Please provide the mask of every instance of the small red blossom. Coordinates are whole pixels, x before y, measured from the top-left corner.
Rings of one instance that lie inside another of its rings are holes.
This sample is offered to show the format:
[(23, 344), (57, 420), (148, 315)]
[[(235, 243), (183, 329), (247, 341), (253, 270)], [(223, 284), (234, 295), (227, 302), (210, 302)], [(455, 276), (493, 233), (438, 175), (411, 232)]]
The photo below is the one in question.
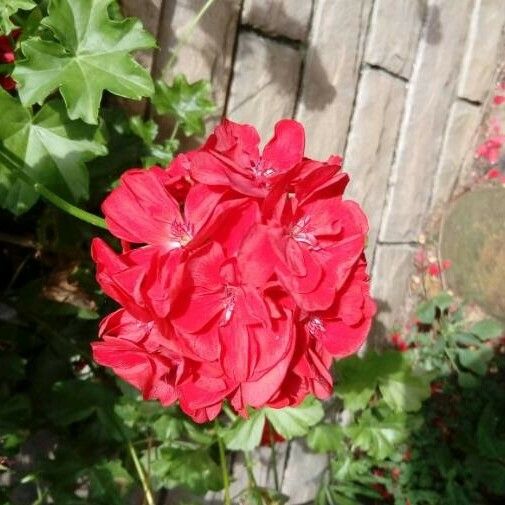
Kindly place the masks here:
[(409, 345), (403, 338), (399, 332), (394, 332), (396, 333), (391, 334), (390, 339), (392, 344), (395, 348), (401, 352), (405, 352), (409, 349)]
[(496, 168), (492, 168), (485, 174), (484, 178), (488, 180), (496, 181), (500, 183), (505, 184), (505, 175), (500, 169)]
[(412, 453), (410, 449), (407, 449), (403, 454), (402, 459), (407, 462), (412, 460)]
[(427, 268), (427, 272), (430, 276), (434, 277), (438, 277), (442, 274), (441, 273), (452, 267), (452, 262), (449, 260), (444, 260), (440, 262), (438, 262), (438, 261), (430, 263)]
[[(9, 35), (0, 36), (0, 64), (5, 64), (10, 65), (15, 62), (15, 51), (13, 45), (13, 43), (19, 38), (21, 31), (18, 29), (12, 31)], [(16, 87), (16, 82), (8, 75), (0, 75), (0, 86), (7, 91), (13, 91)]]
[(275, 135), (260, 154), (258, 135), (254, 127), (223, 121), (200, 149), (178, 156), (168, 168), (133, 169), (124, 173), (118, 185), (101, 205), (109, 229), (122, 245), (122, 252), (115, 252), (100, 238), (92, 242), (92, 256), (97, 268), (96, 277), (104, 292), (122, 307), (102, 320), (98, 341), (92, 344), (94, 359), (140, 390), (146, 399), (156, 399), (166, 406), (177, 401), (184, 412), (200, 423), (217, 417), (225, 400), (241, 416), (247, 416), (248, 408), (279, 407), (299, 404), (310, 393), (321, 399), (331, 395), (333, 384), (330, 369), (332, 360), (353, 354), (364, 344), (376, 307), (370, 296), (364, 248), (368, 228), (366, 218), (357, 204), (342, 198), (349, 177), (341, 171), (343, 159), (335, 156), (322, 163), (304, 158), (304, 130), (298, 122), (284, 119), (275, 126)]
[(497, 92), (493, 98), (493, 104), (497, 106), (502, 105), (505, 101), (505, 81), (501, 81), (503, 82), (498, 83), (496, 87)]
[(478, 158), (482, 158), (486, 159), (489, 163), (494, 164), (499, 160), (501, 154), (502, 146), (505, 141), (505, 135), (495, 135), (497, 136), (490, 137), (479, 146), (476, 151), (476, 155)]

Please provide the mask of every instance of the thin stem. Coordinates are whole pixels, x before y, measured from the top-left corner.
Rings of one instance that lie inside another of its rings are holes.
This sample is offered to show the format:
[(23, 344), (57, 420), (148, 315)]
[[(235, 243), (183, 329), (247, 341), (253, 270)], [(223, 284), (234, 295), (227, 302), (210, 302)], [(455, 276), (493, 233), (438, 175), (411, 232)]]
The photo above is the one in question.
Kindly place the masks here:
[(180, 126), (180, 122), (179, 121), (175, 121), (177, 122), (175, 123), (169, 140), (174, 140), (178, 132)]
[(21, 180), (34, 189), (38, 194), (61, 210), (85, 222), (104, 229), (108, 229), (104, 219), (71, 204), (51, 191), (43, 185), (34, 180), (12, 156), (4, 147), (0, 145), (0, 159), (7, 168), (12, 172)]
[(220, 464), (222, 472), (223, 481), (224, 489), (224, 505), (232, 505), (230, 494), (230, 481), (225, 453), (225, 449), (223, 441), (219, 433), (219, 427), (217, 419), (215, 425), (216, 430), (216, 434), (218, 445), (219, 450)]
[(271, 451), (271, 459), (273, 470), (275, 489), (278, 493), (280, 491), (280, 487), (279, 480), (277, 465), (277, 458), (275, 445), (274, 436), (271, 429), (270, 429), (269, 434), (270, 434), (269, 439)]
[(175, 63), (177, 59), (178, 54), (181, 48), (187, 43), (196, 27), (201, 19), (210, 7), (211, 7), (215, 0), (208, 0), (201, 9), (195, 16), (186, 26), (183, 30), (181, 36), (172, 52), (171, 56), (166, 65), (163, 73), (167, 72)]
[(258, 490), (257, 482), (256, 481), (253, 470), (253, 463), (251, 455), (251, 453), (247, 451), (243, 452), (246, 468), (246, 469), (248, 476), (249, 485), (251, 489), (255, 492), (259, 491)]
[(135, 449), (129, 440), (127, 443), (129, 453), (133, 461), (136, 470), (141, 482), (144, 494), (146, 500), (148, 505), (155, 505), (155, 501), (151, 491), (143, 468), (139, 460)]

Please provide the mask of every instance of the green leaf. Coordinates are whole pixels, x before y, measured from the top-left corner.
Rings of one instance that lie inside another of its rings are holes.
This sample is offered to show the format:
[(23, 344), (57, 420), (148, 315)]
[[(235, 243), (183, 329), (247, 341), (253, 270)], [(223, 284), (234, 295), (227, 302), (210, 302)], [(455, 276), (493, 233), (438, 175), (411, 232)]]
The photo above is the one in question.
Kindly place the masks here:
[(95, 124), (98, 120), (98, 111), (103, 92), (107, 90), (117, 95), (137, 100), (144, 96), (150, 96), (154, 90), (152, 80), (148, 72), (130, 56), (131, 52), (140, 49), (154, 47), (155, 42), (152, 36), (142, 29), (140, 22), (134, 19), (127, 19), (116, 21), (110, 19), (107, 9), (112, 0), (50, 0), (47, 17), (42, 20), (43, 24), (53, 31), (56, 41), (33, 38), (22, 43), (21, 48), (26, 59), (16, 64), (14, 78), (19, 84), (19, 94), (24, 106), (43, 102), (54, 90), (59, 89), (68, 108), (69, 117), (73, 119), (82, 118), (85, 122)]
[(345, 433), (352, 441), (354, 446), (358, 447), (368, 453), (371, 457), (382, 460), (393, 454), (397, 450), (397, 445), (405, 441), (410, 433), (406, 428), (407, 418), (401, 414), (393, 413), (384, 419), (380, 420), (374, 416), (370, 410), (366, 410), (363, 414), (357, 424), (349, 426), (343, 429)]
[[(19, 102), (0, 88), (0, 109), (2, 113), (2, 120), (0, 124), (0, 140), (5, 148), (26, 163), (25, 170), (35, 180), (65, 198), (77, 200), (88, 198), (89, 176), (84, 162), (106, 153), (106, 148), (98, 142), (97, 129), (78, 121), (71, 121), (66, 114), (64, 104), (59, 100), (48, 102), (34, 116), (29, 109), (23, 108)], [(0, 205), (17, 215), (26, 212), (38, 200), (38, 195), (33, 188), (21, 181), (0, 163)]]
[(48, 415), (55, 424), (61, 426), (66, 426), (85, 419), (100, 409), (104, 411), (108, 411), (114, 407), (114, 397), (112, 393), (102, 385), (88, 381), (72, 380), (55, 384), (47, 405), (48, 411)]
[(265, 408), (263, 411), (277, 433), (287, 439), (305, 435), (308, 431), (310, 427), (318, 423), (324, 416), (324, 412), (320, 402), (312, 397), (308, 397), (302, 404), (297, 407), (287, 407), (280, 409)]
[(437, 308), (442, 312), (448, 309), (453, 302), (453, 298), (450, 294), (446, 293), (441, 293), (435, 297), (420, 304), (416, 312), (417, 317), (421, 323), (426, 324), (432, 324), (437, 316)]
[(211, 87), (208, 81), (202, 80), (189, 84), (184, 75), (177, 75), (170, 86), (160, 80), (156, 84), (156, 92), (152, 99), (157, 111), (160, 115), (167, 114), (174, 116), (176, 120), (180, 122), (182, 128), (186, 136), (197, 135), (202, 136), (205, 132), (204, 119), (215, 110), (215, 105), (211, 98)]
[(378, 387), (386, 402), (390, 408), (398, 412), (405, 411), (418, 411), (421, 407), (422, 401), (430, 396), (430, 385), (431, 377), (427, 374), (420, 375), (413, 372), (411, 364), (404, 353), (396, 351), (389, 351), (382, 354), (371, 352), (367, 353), (364, 358), (354, 357), (339, 362), (336, 367), (342, 377), (335, 390), (338, 395), (343, 398), (345, 408), (355, 411), (365, 408), (372, 395)]
[(112, 460), (98, 463), (94, 467), (82, 473), (89, 479), (89, 484), (90, 502), (98, 504), (117, 505), (121, 505), (125, 503), (125, 495), (135, 481), (123, 466), (121, 460)]
[(471, 373), (470, 373), (459, 371), (458, 374), (458, 383), (462, 388), (467, 389), (471, 389), (477, 387), (479, 384), (479, 382), (475, 376)]
[(322, 424), (317, 426), (308, 433), (307, 438), (307, 444), (314, 452), (337, 452), (341, 450), (343, 446), (343, 434), (341, 426), (334, 424)]
[(12, 16), (17, 13), (18, 10), (25, 10), (27, 11), (33, 9), (36, 5), (33, 0), (1, 0), (0, 5), (0, 35), (5, 34), (9, 34), (15, 27), (11, 20)]
[(186, 450), (176, 449), (166, 446), (161, 446), (156, 452), (155, 458), (150, 465), (150, 475), (154, 482), (154, 488), (159, 489), (165, 487), (169, 489), (182, 485), (199, 494), (203, 494), (210, 490), (216, 491), (222, 489), (221, 469), (205, 450)]
[(153, 120), (143, 121), (140, 116), (135, 116), (129, 119), (129, 125), (132, 133), (138, 136), (144, 142), (144, 151), (142, 157), (143, 166), (151, 166), (155, 165), (164, 166), (168, 165), (173, 158), (179, 146), (179, 141), (176, 139), (168, 139), (162, 144), (155, 143), (158, 135), (158, 126)]
[(492, 359), (494, 353), (492, 349), (485, 346), (482, 346), (475, 350), (467, 349), (458, 349), (457, 354), (460, 362), (463, 367), (472, 371), (478, 375), (483, 376), (487, 371), (489, 361)]
[(227, 448), (231, 450), (235, 450), (250, 451), (259, 446), (264, 428), (265, 420), (265, 415), (264, 411), (253, 411), (248, 419), (237, 418), (231, 427), (224, 430), (222, 435)]
[(431, 378), (428, 374), (419, 375), (414, 373), (408, 365), (405, 365), (403, 369), (396, 373), (388, 375), (379, 379), (379, 389), (383, 396), (384, 400), (390, 408), (397, 412), (412, 412), (417, 411), (421, 408), (423, 400), (429, 398), (431, 394), (431, 390), (430, 386)]
[(478, 322), (471, 327), (470, 331), (480, 339), (484, 341), (500, 338), (504, 333), (504, 329), (502, 325), (498, 322), (494, 320), (489, 319)]

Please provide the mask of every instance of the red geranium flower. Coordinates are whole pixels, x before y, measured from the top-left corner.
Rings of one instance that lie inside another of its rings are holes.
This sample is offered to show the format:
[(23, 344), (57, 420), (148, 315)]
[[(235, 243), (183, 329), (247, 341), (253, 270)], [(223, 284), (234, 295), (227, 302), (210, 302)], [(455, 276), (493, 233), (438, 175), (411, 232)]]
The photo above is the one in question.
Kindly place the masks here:
[[(14, 49), (12, 42), (17, 40), (21, 33), (19, 29), (15, 29), (7, 36), (0, 36), (0, 64), (13, 64), (15, 60), (15, 54)], [(10, 91), (14, 90), (16, 86), (16, 82), (8, 75), (0, 75), (0, 87), (4, 88), (5, 90)]]
[(260, 155), (258, 133), (250, 126), (224, 121), (201, 149), (178, 156), (167, 169), (157, 168), (128, 170), (102, 206), (110, 232), (120, 239), (124, 250), (118, 254), (100, 239), (93, 240), (92, 256), (97, 265), (97, 279), (105, 292), (123, 307), (104, 319), (99, 330), (101, 339), (93, 344), (94, 359), (140, 390), (145, 398), (159, 400), (164, 406), (178, 401), (182, 409), (199, 423), (217, 417), (225, 400), (240, 414), (246, 416), (248, 407), (298, 405), (309, 393), (323, 399), (332, 392), (332, 378), (329, 371), (332, 360), (357, 352), (367, 337), (375, 307), (369, 293), (369, 281), (363, 252), (367, 230), (366, 218), (357, 204), (342, 199), (348, 176), (341, 172), (342, 158), (334, 157), (323, 163), (303, 158), (304, 133), (301, 124), (285, 119), (276, 125), (275, 135)]

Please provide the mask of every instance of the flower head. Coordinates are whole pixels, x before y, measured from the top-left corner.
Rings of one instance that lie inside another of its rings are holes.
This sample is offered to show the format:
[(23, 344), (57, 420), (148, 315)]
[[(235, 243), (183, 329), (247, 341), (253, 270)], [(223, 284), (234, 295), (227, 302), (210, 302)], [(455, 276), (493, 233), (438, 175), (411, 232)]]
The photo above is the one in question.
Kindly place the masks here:
[(329, 370), (332, 360), (357, 352), (366, 338), (376, 308), (369, 294), (369, 281), (363, 252), (367, 230), (367, 220), (357, 203), (344, 200), (343, 193), (349, 178), (341, 170), (341, 158), (333, 157), (324, 163), (303, 158), (304, 131), (299, 123), (286, 119), (276, 124), (274, 136), (260, 154), (258, 133), (250, 126), (223, 121), (201, 149), (178, 156), (168, 168), (133, 169), (124, 173), (118, 185), (101, 205), (110, 231), (121, 241), (124, 251), (117, 253), (100, 239), (93, 240), (92, 255), (97, 267), (97, 279), (105, 293), (122, 306), (102, 321), (99, 340), (93, 344), (94, 359), (140, 390), (147, 399), (158, 399), (164, 406), (178, 401), (181, 408), (197, 422), (205, 422), (217, 416), (225, 400), (241, 415), (247, 416), (247, 408), (280, 407), (299, 404), (309, 393), (323, 399), (332, 392), (332, 378)]

